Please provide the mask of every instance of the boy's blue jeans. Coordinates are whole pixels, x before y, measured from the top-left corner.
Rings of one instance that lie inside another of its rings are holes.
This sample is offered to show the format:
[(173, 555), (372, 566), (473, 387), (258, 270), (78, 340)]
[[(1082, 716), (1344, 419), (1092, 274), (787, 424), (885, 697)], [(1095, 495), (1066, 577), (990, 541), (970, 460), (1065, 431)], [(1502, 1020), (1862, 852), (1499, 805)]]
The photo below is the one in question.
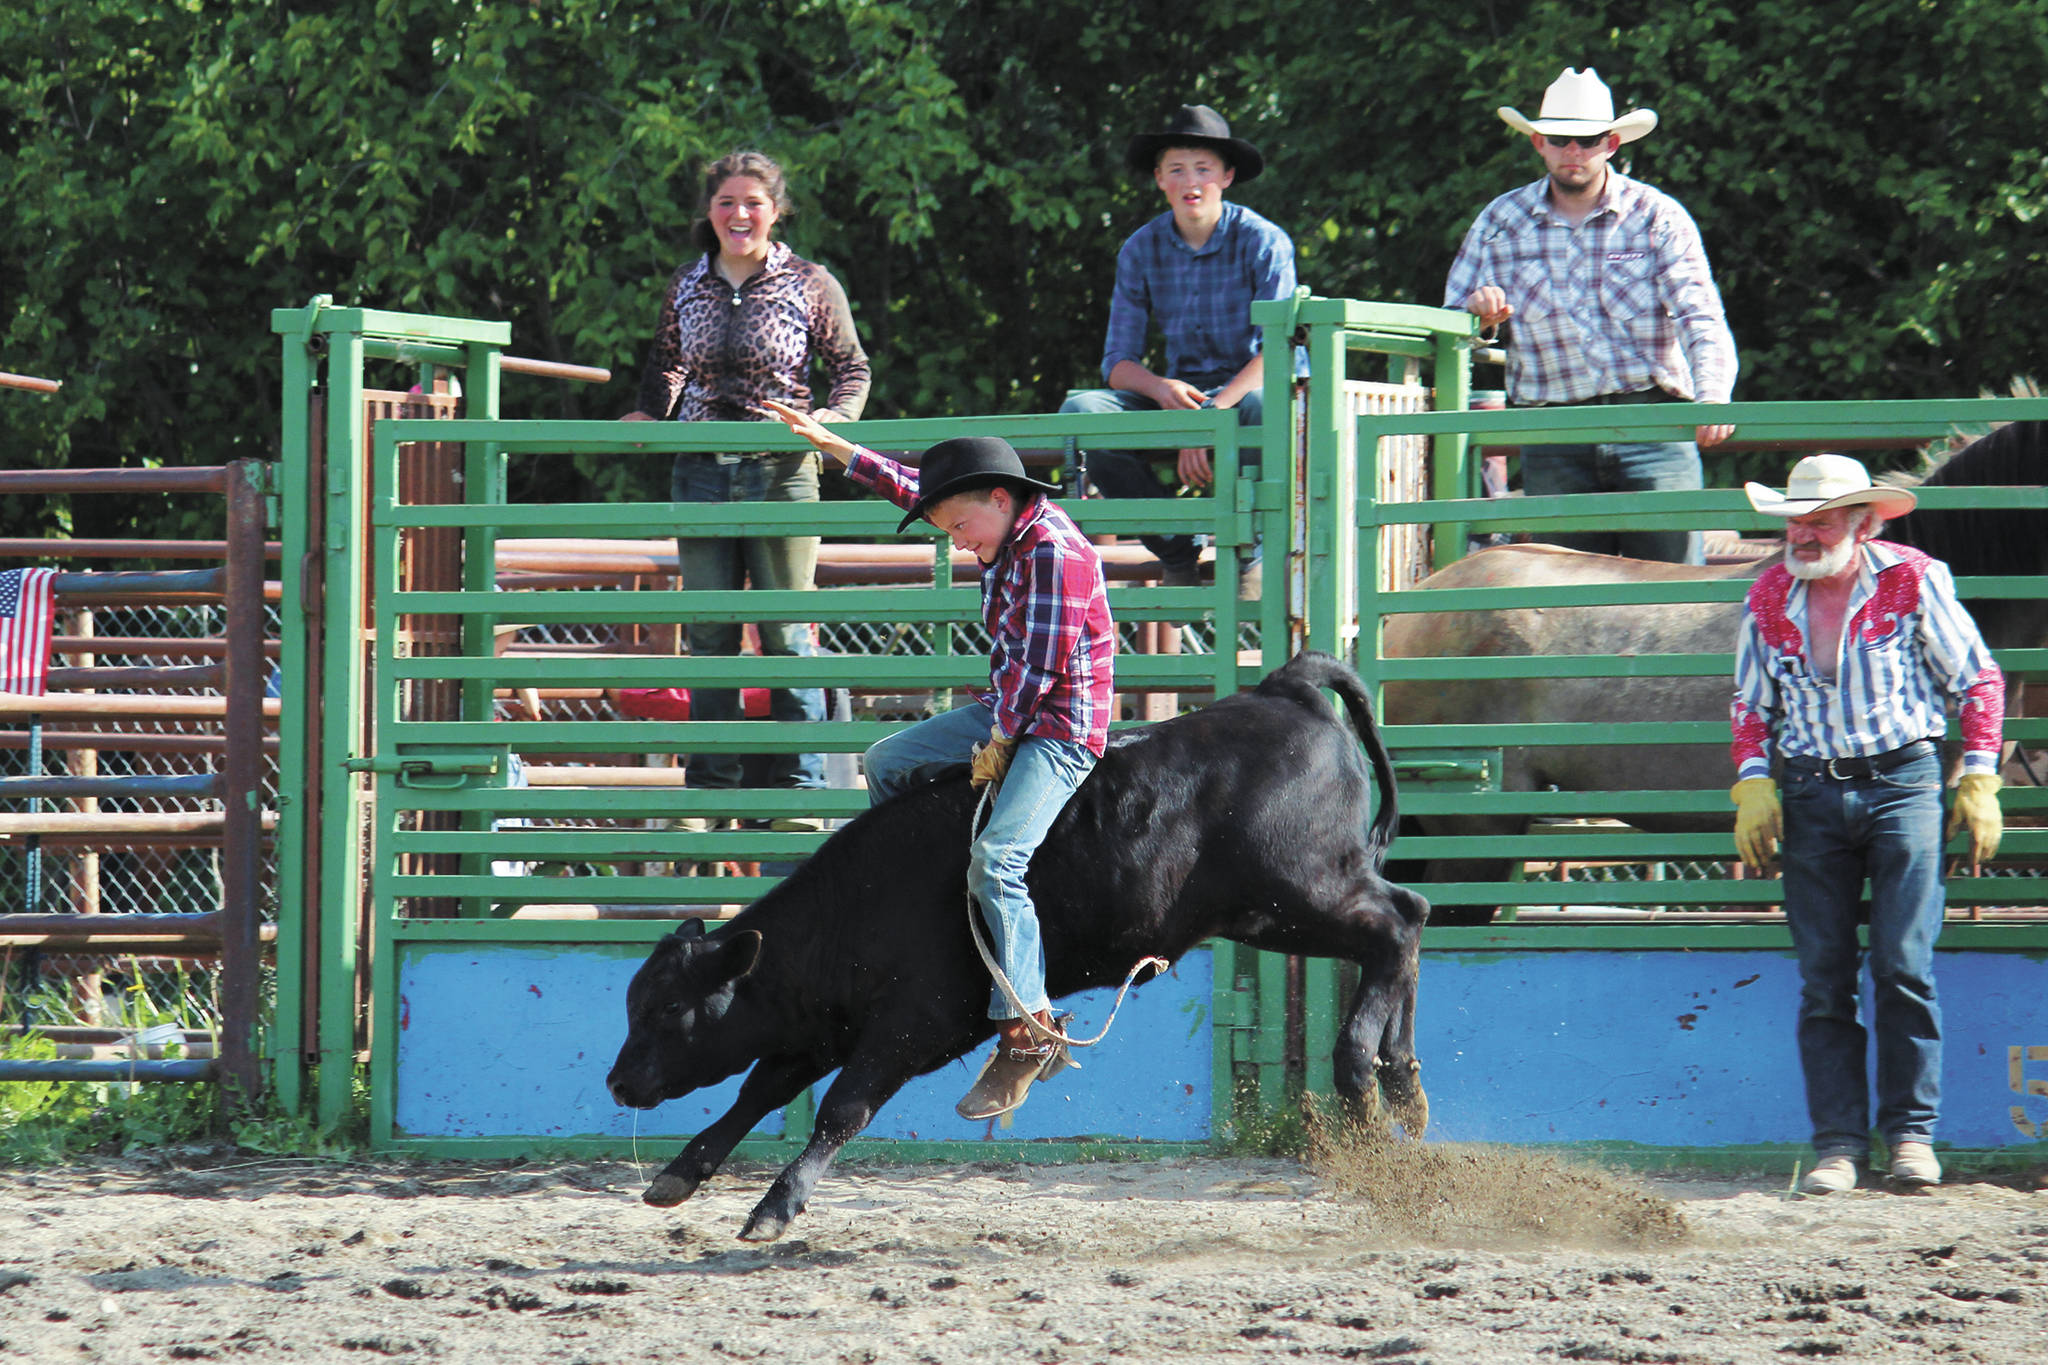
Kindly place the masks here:
[(1784, 904), (1802, 979), (1797, 1038), (1817, 1155), (1866, 1156), (1871, 1125), (1866, 1034), (1857, 1001), (1864, 954), (1858, 942), (1858, 910), (1864, 878), (1870, 881), (1869, 961), (1876, 1054), (1876, 1126), (1887, 1143), (1931, 1140), (1941, 1098), (1941, 1019), (1933, 977), (1933, 949), (1943, 918), (1941, 766), (1932, 747), (1926, 756), (1864, 779), (1837, 781), (1789, 759), (1783, 779)]
[[(995, 957), (1029, 1012), (1047, 1009), (1044, 954), (1037, 917), (1024, 879), (1031, 857), (1064, 807), (1095, 765), (1096, 758), (1083, 743), (1028, 735), (1020, 743), (995, 798), (988, 822), (971, 844), (968, 885), (991, 932)], [(994, 720), (990, 708), (978, 700), (898, 732), (867, 750), (865, 765), (871, 804), (878, 804), (906, 788), (924, 769), (967, 762), (975, 745), (987, 741)], [(1017, 1017), (1008, 1000), (992, 987), (989, 1018), (1002, 1019)]]

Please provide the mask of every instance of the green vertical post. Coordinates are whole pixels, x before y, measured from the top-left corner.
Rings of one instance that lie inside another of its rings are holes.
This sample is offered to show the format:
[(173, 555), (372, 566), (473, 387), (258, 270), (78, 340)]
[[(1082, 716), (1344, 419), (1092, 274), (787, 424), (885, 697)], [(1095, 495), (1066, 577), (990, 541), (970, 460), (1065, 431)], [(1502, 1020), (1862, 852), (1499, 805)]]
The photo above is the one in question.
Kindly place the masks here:
[(1238, 1022), (1236, 982), (1238, 946), (1231, 942), (1211, 940), (1212, 981), (1209, 1016), (1212, 1071), (1212, 1094), (1208, 1136), (1212, 1145), (1219, 1143), (1232, 1121), (1235, 1095), (1235, 1037)]
[(1307, 453), (1304, 480), (1306, 508), (1305, 607), (1304, 646), (1341, 656), (1343, 652), (1341, 575), (1346, 567), (1338, 563), (1339, 519), (1351, 511), (1339, 506), (1339, 465), (1342, 455), (1346, 345), (1342, 323), (1313, 320), (1307, 328), (1310, 374), (1305, 420)]
[(362, 582), (365, 565), (361, 494), (367, 474), (363, 439), (363, 340), (360, 331), (327, 331), (325, 493), (321, 500), (324, 553), (324, 669), (320, 751), (323, 771), (314, 778), (322, 788), (320, 993), (317, 1050), (319, 1069), (316, 1117), (323, 1126), (339, 1125), (350, 1104), (355, 1050), (355, 1003), (352, 985), (357, 959), (356, 914), (362, 889), (358, 877), (362, 807), (360, 783), (340, 766), (342, 758), (358, 754), (364, 715)]
[[(501, 348), (488, 342), (472, 341), (465, 345), (467, 360), (462, 383), (463, 417), (473, 420), (497, 420), (500, 416)], [(464, 503), (504, 505), (506, 494), (505, 461), (497, 446), (487, 442), (466, 442), (464, 449)], [(488, 592), (496, 588), (495, 551), (497, 532), (491, 525), (465, 528), (462, 574), (465, 591)], [(494, 717), (495, 678), (464, 680), (460, 715), (468, 719), (487, 721)], [(495, 617), (464, 616), (462, 654), (475, 657), (492, 657), (495, 652)], [(486, 898), (468, 897), (460, 900), (460, 915), (474, 919), (488, 914), (490, 905)], [(461, 825), (467, 831), (488, 831), (492, 821), (487, 812), (465, 812)], [(478, 875), (488, 870), (483, 855), (465, 854), (460, 861), (463, 875)]]
[(277, 867), (286, 870), (279, 884), (274, 1011), (269, 1031), (274, 1062), (272, 1082), (281, 1109), (296, 1114), (304, 1100), (303, 1023), (307, 958), (318, 949), (307, 941), (304, 879), (294, 873), (308, 858), (308, 842), (319, 834), (308, 828), (305, 793), (311, 790), (311, 775), (305, 772), (309, 687), (304, 611), (306, 585), (303, 559), (308, 547), (309, 406), (315, 369), (303, 337), (291, 330), (292, 323), (281, 309), (272, 324), (281, 334), (281, 460), (280, 671), (286, 685), (280, 709), (276, 845)]
[(1255, 608), (1260, 629), (1260, 652), (1256, 672), (1259, 677), (1283, 663), (1292, 654), (1288, 613), (1293, 583), (1304, 567), (1290, 534), (1291, 494), (1299, 429), (1295, 399), (1293, 338), (1300, 304), (1308, 297), (1308, 289), (1300, 288), (1293, 299), (1253, 305), (1252, 318), (1262, 325), (1261, 352), (1267, 359), (1262, 376), (1261, 462), (1258, 479), (1250, 485), (1254, 525), (1263, 542), (1262, 594)]
[[(1443, 331), (1434, 334), (1435, 409), (1440, 410), (1464, 410), (1470, 407), (1471, 352), (1459, 334)], [(1434, 437), (1432, 445), (1432, 498), (1454, 501), (1476, 495), (1470, 467), (1470, 437), (1464, 432)], [(1464, 555), (1468, 536), (1465, 522), (1437, 525), (1431, 540), (1431, 567), (1441, 569)]]
[(1258, 1027), (1252, 1051), (1256, 1064), (1258, 1101), (1262, 1109), (1277, 1113), (1289, 1100), (1285, 1063), (1287, 1035), (1287, 957), (1279, 953), (1261, 951), (1256, 953), (1257, 1007)]
[[(404, 799), (396, 774), (374, 770), (370, 777), (373, 795), (370, 874), (367, 892), (370, 902), (370, 1130), (374, 1144), (390, 1139), (395, 1120), (396, 1048), (399, 1019), (394, 937), (396, 901), (392, 886), (397, 860), (388, 852)], [(371, 699), (377, 743), (375, 757), (382, 757), (401, 715), (401, 683), (384, 675), (397, 654), (400, 531), (373, 521), (390, 510), (399, 502), (399, 444), (387, 426), (380, 424), (368, 460), (367, 503), (372, 513), (370, 590), (375, 626), (374, 667), (379, 680)], [(468, 618), (464, 629), (474, 626), (474, 618)]]

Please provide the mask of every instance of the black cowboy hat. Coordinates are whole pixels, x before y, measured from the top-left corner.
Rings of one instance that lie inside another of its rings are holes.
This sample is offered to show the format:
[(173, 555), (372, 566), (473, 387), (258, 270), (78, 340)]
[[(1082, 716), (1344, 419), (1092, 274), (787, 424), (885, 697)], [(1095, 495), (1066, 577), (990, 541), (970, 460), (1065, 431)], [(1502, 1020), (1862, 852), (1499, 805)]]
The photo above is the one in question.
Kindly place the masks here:
[(1127, 145), (1126, 160), (1133, 171), (1150, 174), (1155, 168), (1158, 154), (1166, 148), (1184, 146), (1212, 147), (1222, 153), (1235, 171), (1234, 183), (1241, 184), (1255, 179), (1263, 170), (1263, 157), (1254, 145), (1231, 135), (1229, 125), (1216, 111), (1205, 105), (1182, 105), (1165, 131), (1134, 136)]
[(926, 515), (934, 505), (955, 494), (998, 485), (1016, 485), (1055, 495), (1060, 489), (1028, 475), (1014, 447), (1000, 437), (958, 437), (942, 441), (925, 450), (920, 463), (918, 499), (899, 524), (899, 533)]

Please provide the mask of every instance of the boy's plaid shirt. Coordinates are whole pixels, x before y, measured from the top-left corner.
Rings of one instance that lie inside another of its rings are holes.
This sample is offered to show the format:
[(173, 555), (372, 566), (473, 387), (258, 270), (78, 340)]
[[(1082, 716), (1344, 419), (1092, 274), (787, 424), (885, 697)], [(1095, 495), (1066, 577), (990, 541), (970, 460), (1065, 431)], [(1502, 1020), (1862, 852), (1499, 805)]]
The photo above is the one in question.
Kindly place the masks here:
[[(991, 688), (980, 697), (994, 709), (996, 723), (1005, 737), (1039, 736), (1081, 743), (1098, 757), (1105, 751), (1111, 714), (1116, 637), (1108, 606), (1099, 554), (1063, 510), (1046, 497), (1036, 494), (1020, 513), (1012, 534), (992, 564), (980, 565), (984, 622), (993, 640), (990, 662)], [(908, 511), (917, 501), (916, 471), (858, 446), (846, 469), (849, 477)]]

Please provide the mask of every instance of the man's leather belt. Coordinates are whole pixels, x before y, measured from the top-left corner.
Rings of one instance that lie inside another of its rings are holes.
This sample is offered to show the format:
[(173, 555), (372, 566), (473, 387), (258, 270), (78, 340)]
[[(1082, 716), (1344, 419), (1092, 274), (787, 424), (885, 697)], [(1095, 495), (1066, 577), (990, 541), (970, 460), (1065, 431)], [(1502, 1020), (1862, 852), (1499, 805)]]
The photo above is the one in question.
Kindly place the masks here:
[(1519, 407), (1637, 404), (1663, 402), (1687, 402), (1657, 386), (1641, 390), (1597, 395), (1570, 403), (1543, 401), (1515, 401), (1510, 406)]
[(1934, 752), (1934, 740), (1924, 738), (1876, 755), (1829, 758), (1825, 759), (1806, 756), (1786, 756), (1786, 766), (1803, 772), (1818, 773), (1837, 780), (1860, 780), (1891, 770), (1908, 762), (1928, 756)]

